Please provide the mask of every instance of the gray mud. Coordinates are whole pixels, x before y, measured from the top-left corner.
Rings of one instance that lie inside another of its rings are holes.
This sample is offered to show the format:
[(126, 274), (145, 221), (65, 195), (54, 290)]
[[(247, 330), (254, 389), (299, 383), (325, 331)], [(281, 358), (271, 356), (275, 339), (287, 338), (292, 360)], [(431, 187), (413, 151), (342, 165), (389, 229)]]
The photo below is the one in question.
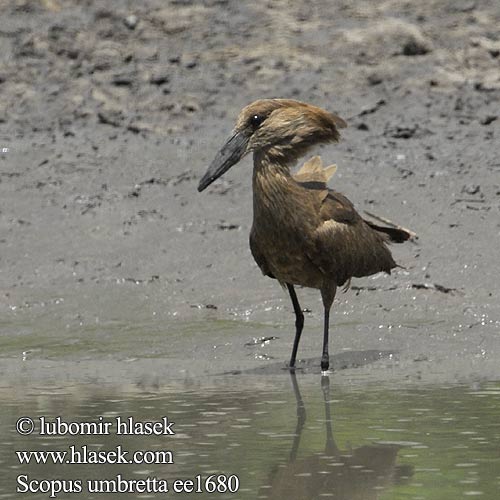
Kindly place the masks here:
[[(337, 379), (363, 378), (384, 381), (470, 382), (500, 379), (500, 313), (498, 259), (500, 228), (500, 171), (498, 138), (500, 87), (500, 6), (497, 1), (463, 2), (426, 0), (410, 6), (399, 2), (301, 2), (153, 1), (149, 2), (1, 1), (0, 6), (0, 294), (1, 376), (5, 384), (96, 382), (163, 385), (172, 380), (230, 373), (280, 374), (290, 354), (294, 316), (286, 295), (275, 282), (261, 276), (249, 252), (247, 239), (251, 222), (251, 162), (248, 158), (202, 195), (196, 192), (197, 181), (231, 129), (240, 108), (258, 97), (292, 97), (335, 111), (349, 122), (340, 144), (319, 149), (324, 161), (338, 164), (334, 187), (347, 194), (359, 210), (379, 214), (415, 231), (419, 240), (392, 249), (403, 268), (391, 275), (354, 280), (351, 291), (338, 296), (333, 309), (331, 350)], [(299, 290), (300, 303), (309, 310), (300, 353), (300, 370), (316, 372), (319, 364), (322, 313), (317, 290)]]

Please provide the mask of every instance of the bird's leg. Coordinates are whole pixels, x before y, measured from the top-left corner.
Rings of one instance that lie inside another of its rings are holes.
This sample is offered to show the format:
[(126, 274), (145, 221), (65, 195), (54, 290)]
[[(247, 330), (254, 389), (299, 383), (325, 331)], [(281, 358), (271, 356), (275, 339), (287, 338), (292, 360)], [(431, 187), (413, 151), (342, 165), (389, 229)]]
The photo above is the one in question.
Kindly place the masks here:
[(336, 290), (336, 284), (330, 285), (322, 288), (321, 292), (324, 308), (324, 329), (323, 348), (321, 362), (321, 368), (322, 372), (327, 372), (329, 368), (329, 320), (330, 310), (335, 296)]
[(295, 327), (296, 325), (296, 330), (294, 342), (291, 357), (290, 359), (289, 368), (293, 369), (295, 366), (296, 356), (300, 339), (301, 334), (303, 329), (304, 321), (304, 315), (301, 308), (293, 285), (287, 283), (287, 286), (293, 306), (296, 318)]
[(306, 412), (305, 405), (302, 398), (296, 377), (295, 371), (291, 370), (290, 373), (293, 389), (296, 401), (297, 409), (297, 421), (295, 433), (292, 448), (290, 452), (289, 461), (291, 463), (295, 462), (297, 455), (299, 447), (303, 429), (306, 421)]
[(321, 369), (322, 373), (328, 372), (329, 366), (329, 317), (330, 309), (325, 306), (324, 311), (324, 329), (323, 346), (321, 362)]
[(332, 425), (332, 421), (330, 405), (331, 405), (330, 396), (330, 383), (328, 374), (321, 377), (321, 386), (323, 393), (325, 412), (326, 438), (325, 450), (325, 454), (332, 456), (336, 456), (340, 454), (339, 450), (335, 442), (333, 434)]

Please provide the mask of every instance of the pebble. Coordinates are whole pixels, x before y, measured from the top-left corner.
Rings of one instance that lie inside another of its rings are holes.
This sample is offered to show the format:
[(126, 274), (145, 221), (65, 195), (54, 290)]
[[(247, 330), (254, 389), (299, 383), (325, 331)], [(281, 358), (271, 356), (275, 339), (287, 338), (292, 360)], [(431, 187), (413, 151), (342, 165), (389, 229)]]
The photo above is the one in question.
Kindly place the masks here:
[(138, 17), (134, 15), (128, 15), (123, 21), (126, 27), (130, 29), (130, 30), (134, 30), (136, 27), (138, 23)]

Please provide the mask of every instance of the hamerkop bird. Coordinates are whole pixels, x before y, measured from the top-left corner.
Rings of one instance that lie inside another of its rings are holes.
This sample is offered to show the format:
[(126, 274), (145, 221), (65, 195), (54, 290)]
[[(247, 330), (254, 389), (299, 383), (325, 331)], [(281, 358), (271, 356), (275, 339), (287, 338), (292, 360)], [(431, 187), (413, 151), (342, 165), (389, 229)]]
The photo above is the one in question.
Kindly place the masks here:
[(253, 152), (253, 203), (254, 215), (250, 238), (251, 251), (263, 274), (279, 281), (289, 292), (296, 318), (296, 332), (289, 367), (294, 368), (304, 321), (304, 316), (293, 285), (315, 288), (320, 290), (324, 307), (324, 332), (321, 368), (324, 373), (329, 367), (328, 341), (329, 333), (329, 314), (338, 287), (348, 283), (352, 277), (368, 276), (383, 271), (389, 274), (396, 265), (386, 243), (391, 242), (404, 242), (411, 234), (403, 229), (379, 226), (364, 220), (345, 196), (328, 188), (326, 182), (336, 167), (323, 169), (319, 157), (312, 158), (294, 177), (289, 168), (313, 146), (320, 143), (337, 142), (340, 136), (338, 129), (347, 126), (343, 119), (320, 108), (298, 101), (286, 99), (264, 99), (253, 102), (241, 111), (232, 135), (216, 156), (197, 187), (201, 192), (248, 153)]

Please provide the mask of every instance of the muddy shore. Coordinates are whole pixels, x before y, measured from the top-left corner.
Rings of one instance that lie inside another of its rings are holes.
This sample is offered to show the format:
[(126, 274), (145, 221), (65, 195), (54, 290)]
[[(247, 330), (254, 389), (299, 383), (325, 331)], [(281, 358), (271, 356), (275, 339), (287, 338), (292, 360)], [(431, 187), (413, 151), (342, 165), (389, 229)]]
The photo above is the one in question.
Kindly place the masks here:
[[(350, 123), (339, 144), (318, 149), (324, 160), (339, 165), (332, 184), (353, 201), (358, 209), (386, 217), (418, 233), (417, 241), (392, 249), (402, 269), (392, 275), (354, 280), (352, 290), (337, 297), (332, 314), (332, 362), (343, 378), (362, 376), (372, 380), (469, 382), (500, 379), (500, 287), (499, 283), (500, 203), (499, 117), (500, 101), (500, 5), (495, 1), (425, 1), (410, 5), (402, 2), (308, 2), (152, 1), (147, 3), (49, 0), (37, 1), (0, 1), (0, 335), (2, 347), (0, 373), (6, 387), (17, 382), (89, 381), (147, 383), (225, 373), (278, 374), (288, 358), (293, 338), (293, 312), (286, 295), (275, 282), (262, 276), (250, 254), (247, 241), (252, 218), (251, 159), (245, 160), (204, 193), (195, 191), (199, 178), (228, 135), (241, 108), (258, 97), (288, 97), (310, 102), (340, 114)], [(308, 311), (301, 353), (304, 371), (319, 371), (322, 313), (318, 291), (303, 289), (298, 294)]]

